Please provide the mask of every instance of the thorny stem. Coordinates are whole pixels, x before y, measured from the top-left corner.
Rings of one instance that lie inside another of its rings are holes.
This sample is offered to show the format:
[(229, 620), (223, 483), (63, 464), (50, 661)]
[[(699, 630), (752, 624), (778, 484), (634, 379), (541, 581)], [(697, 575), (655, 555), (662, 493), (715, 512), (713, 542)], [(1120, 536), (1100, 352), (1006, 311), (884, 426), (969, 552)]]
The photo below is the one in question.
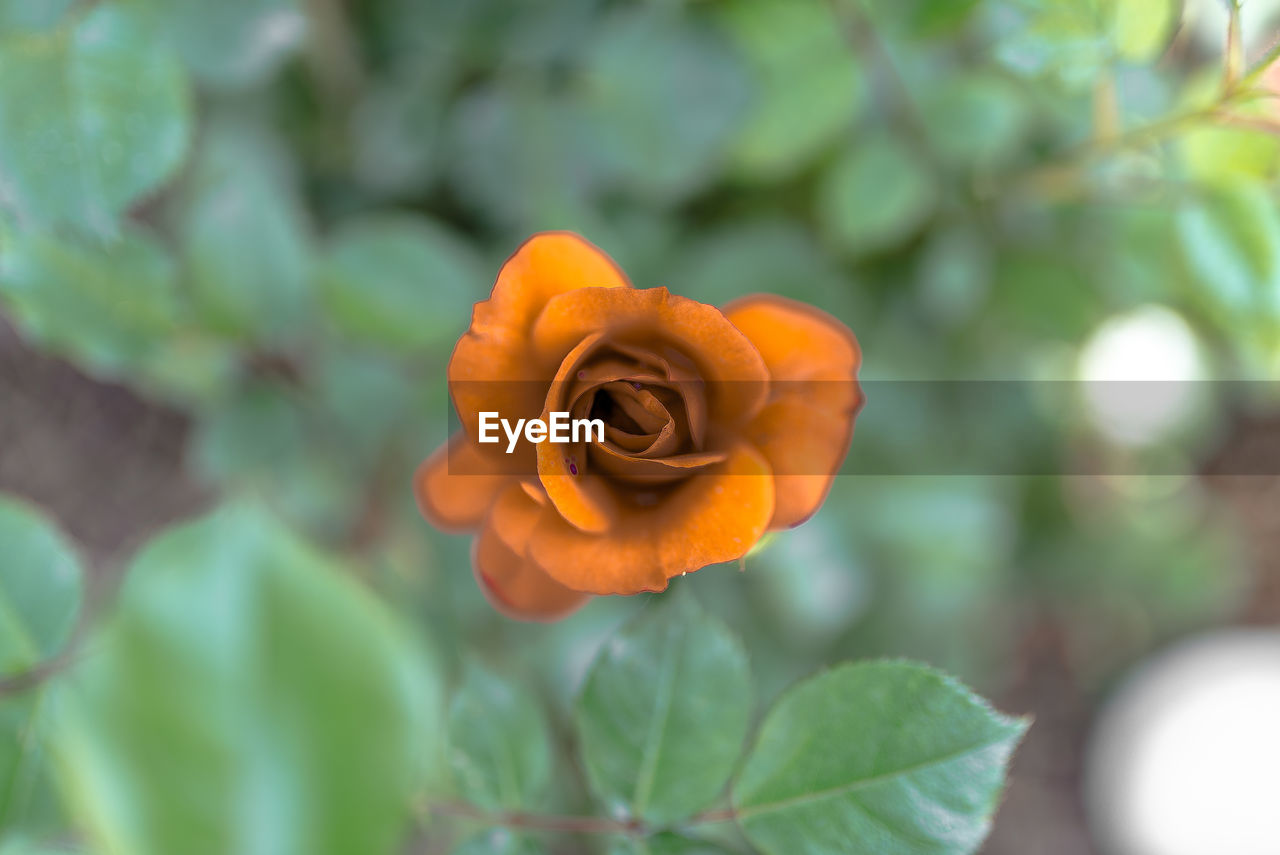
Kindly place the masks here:
[[(488, 811), (468, 803), (447, 802), (423, 806), (419, 813), (477, 821), (488, 826), (500, 826), (525, 830), (577, 834), (622, 834), (632, 836), (641, 836), (660, 829), (651, 828), (639, 819), (613, 819), (601, 817), (538, 814), (520, 811)], [(731, 808), (703, 812), (682, 823), (683, 827), (727, 822), (736, 819), (736, 812)]]

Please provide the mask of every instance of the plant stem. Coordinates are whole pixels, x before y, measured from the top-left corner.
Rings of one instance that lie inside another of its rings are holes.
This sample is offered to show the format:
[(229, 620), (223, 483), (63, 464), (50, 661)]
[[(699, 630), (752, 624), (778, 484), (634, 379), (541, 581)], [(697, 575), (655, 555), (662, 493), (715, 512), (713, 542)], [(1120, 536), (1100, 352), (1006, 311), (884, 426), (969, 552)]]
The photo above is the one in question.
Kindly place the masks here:
[(1243, 44), (1241, 31), (1240, 10), (1239, 3), (1234, 0), (1227, 0), (1229, 18), (1223, 74), (1223, 93), (1230, 93), (1238, 83), (1243, 65)]
[(70, 645), (63, 652), (28, 669), (0, 679), (0, 699), (24, 693), (40, 686), (50, 679), (74, 665), (81, 657), (75, 645)]

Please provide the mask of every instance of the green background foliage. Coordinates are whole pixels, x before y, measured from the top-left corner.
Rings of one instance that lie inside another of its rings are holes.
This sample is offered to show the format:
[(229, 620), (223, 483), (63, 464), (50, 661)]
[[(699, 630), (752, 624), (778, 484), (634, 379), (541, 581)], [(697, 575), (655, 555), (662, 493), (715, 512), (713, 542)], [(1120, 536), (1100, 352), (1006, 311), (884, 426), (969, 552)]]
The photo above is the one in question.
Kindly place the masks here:
[[(717, 304), (758, 291), (816, 304), (858, 333), (869, 381), (968, 379), (1075, 380), (1089, 340), (1110, 321), (1158, 305), (1182, 318), (1211, 378), (1268, 379), (1280, 368), (1280, 120), (1262, 47), (1229, 41), (1178, 0), (221, 0), (0, 0), (0, 313), (30, 347), (179, 414), (188, 428), (178, 480), (203, 492), (211, 509), (129, 553), (81, 557), (44, 511), (0, 497), (0, 679), (0, 756), (0, 853), (190, 853), (575, 852), (663, 855), (977, 851), (1001, 798), (1006, 763), (1027, 722), (1001, 715), (935, 666), (1000, 700), (1019, 682), (1027, 639), (1051, 630), (1091, 701), (1123, 667), (1167, 638), (1238, 616), (1248, 579), (1239, 526), (1196, 476), (1243, 410), (1259, 406), (1244, 387), (1213, 386), (1172, 443), (1120, 448), (1088, 419), (1072, 383), (1039, 382), (1030, 401), (956, 407), (941, 398), (873, 396), (855, 432), (853, 462), (813, 521), (770, 538), (739, 567), (708, 567), (659, 596), (599, 599), (559, 625), (518, 625), (494, 613), (474, 586), (465, 538), (434, 533), (417, 515), (408, 489), (413, 468), (447, 435), (446, 360), (504, 257), (534, 230), (575, 229), (612, 255), (635, 281)], [(933, 473), (963, 449), (1013, 454), (1021, 478)], [(1138, 474), (1152, 465), (1174, 477), (1057, 477), (1086, 460)], [(100, 591), (83, 634), (74, 633), (86, 586)], [(112, 483), (74, 485), (111, 503)]]

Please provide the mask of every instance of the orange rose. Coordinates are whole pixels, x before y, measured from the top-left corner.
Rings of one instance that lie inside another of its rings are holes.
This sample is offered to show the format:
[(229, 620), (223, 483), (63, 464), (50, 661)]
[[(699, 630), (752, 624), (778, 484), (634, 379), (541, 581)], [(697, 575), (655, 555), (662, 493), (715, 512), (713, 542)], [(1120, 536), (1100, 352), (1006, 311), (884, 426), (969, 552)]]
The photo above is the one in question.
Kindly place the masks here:
[[(450, 360), (448, 385), (463, 429), (419, 468), (414, 489), (426, 519), (445, 530), (479, 530), (472, 559), (477, 579), (495, 607), (512, 617), (549, 620), (563, 617), (592, 595), (664, 590), (670, 578), (712, 564), (742, 558), (767, 530), (796, 526), (819, 508), (847, 451), (862, 395), (856, 379), (861, 354), (853, 334), (837, 320), (811, 307), (774, 296), (749, 296), (720, 309), (668, 293), (665, 288), (636, 290), (605, 254), (573, 233), (556, 232), (534, 235), (503, 265), (489, 299), (476, 305), (470, 328), (458, 343)], [(555, 411), (605, 422), (605, 440), (571, 444), (518, 440), (510, 454), (505, 435), (500, 443), (479, 443), (481, 413), (495, 413), (507, 420), (547, 418)]]

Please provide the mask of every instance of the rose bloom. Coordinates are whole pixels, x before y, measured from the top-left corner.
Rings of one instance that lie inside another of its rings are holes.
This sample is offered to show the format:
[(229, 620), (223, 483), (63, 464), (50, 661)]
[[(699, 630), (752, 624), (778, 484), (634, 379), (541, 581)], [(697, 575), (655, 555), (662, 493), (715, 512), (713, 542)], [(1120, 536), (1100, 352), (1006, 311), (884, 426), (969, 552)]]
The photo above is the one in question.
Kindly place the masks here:
[[(462, 430), (419, 467), (414, 489), (425, 518), (443, 530), (480, 530), (473, 551), (473, 569), (488, 598), (503, 614), (524, 619), (556, 620), (580, 606), (589, 596), (664, 590), (670, 578), (713, 564), (742, 558), (767, 531), (795, 526), (813, 514), (823, 501), (848, 448), (862, 396), (856, 377), (861, 355), (853, 334), (835, 318), (803, 304), (767, 294), (742, 298), (720, 309), (671, 294), (664, 288), (636, 289), (605, 254), (575, 234), (556, 232), (534, 235), (503, 265), (489, 299), (475, 305), (471, 326), (455, 347), (448, 369), (449, 388)], [(506, 420), (548, 418), (553, 411), (605, 420), (605, 440), (572, 444), (520, 441), (509, 455), (505, 436), (496, 444), (478, 443), (480, 412), (495, 412)]]

